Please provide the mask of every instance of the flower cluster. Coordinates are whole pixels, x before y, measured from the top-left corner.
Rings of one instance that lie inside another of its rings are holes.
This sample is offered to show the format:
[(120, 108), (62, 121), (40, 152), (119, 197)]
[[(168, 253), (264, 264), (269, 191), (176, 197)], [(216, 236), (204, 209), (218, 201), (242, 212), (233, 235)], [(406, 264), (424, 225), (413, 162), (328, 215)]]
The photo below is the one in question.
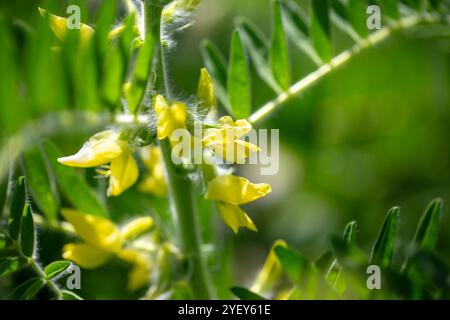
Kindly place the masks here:
[(149, 281), (150, 270), (151, 268), (150, 259), (146, 253), (140, 250), (127, 247), (127, 242), (133, 238), (143, 234), (149, 231), (153, 224), (153, 219), (149, 217), (139, 218), (132, 221), (119, 229), (116, 225), (106, 218), (96, 216), (70, 209), (63, 209), (62, 214), (67, 221), (72, 225), (76, 234), (85, 242), (79, 243), (72, 243), (66, 244), (63, 248), (63, 257), (86, 269), (93, 269), (102, 265), (114, 256), (127, 262), (133, 266), (128, 276), (128, 289), (132, 291), (140, 288), (146, 285)]

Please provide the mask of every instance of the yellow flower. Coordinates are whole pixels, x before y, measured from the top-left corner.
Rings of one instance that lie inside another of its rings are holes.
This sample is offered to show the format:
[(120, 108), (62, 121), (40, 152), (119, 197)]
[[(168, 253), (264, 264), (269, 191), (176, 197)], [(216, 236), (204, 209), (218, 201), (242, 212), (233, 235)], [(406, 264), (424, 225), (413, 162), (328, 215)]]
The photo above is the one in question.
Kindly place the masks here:
[(151, 266), (149, 258), (142, 252), (135, 249), (131, 249), (125, 248), (126, 241), (134, 237), (142, 234), (148, 231), (153, 226), (153, 221), (151, 217), (140, 218), (132, 221), (120, 230), (117, 226), (108, 219), (83, 213), (72, 209), (61, 209), (63, 217), (74, 227), (76, 234), (85, 242), (81, 243), (72, 243), (66, 244), (63, 248), (63, 258), (69, 260), (86, 269), (94, 269), (100, 266), (109, 260), (112, 256), (116, 256), (121, 259), (130, 263), (133, 267), (128, 276), (128, 289), (135, 290), (140, 288), (147, 284), (149, 280), (149, 274)]
[(198, 83), (197, 96), (199, 103), (198, 111), (199, 111), (201, 116), (205, 116), (206, 117), (208, 113), (216, 113), (217, 102), (214, 84), (211, 76), (208, 72), (206, 68), (202, 68), (200, 74), (200, 78)]
[(239, 227), (246, 227), (253, 231), (257, 231), (256, 227), (252, 221), (244, 211), (239, 206), (256, 200), (266, 195), (271, 192), (271, 186), (265, 183), (257, 184), (253, 184), (244, 178), (231, 175), (225, 175), (223, 176), (218, 176), (209, 182), (207, 191), (205, 195), (206, 199), (217, 201), (219, 212), (226, 224), (237, 234)]
[(119, 133), (112, 130), (107, 130), (97, 134), (90, 138), (76, 154), (66, 157), (59, 158), (58, 162), (68, 166), (84, 168), (89, 167), (95, 167), (111, 163), (110, 168), (106, 173), (110, 178), (109, 188), (107, 192), (108, 196), (115, 196), (119, 195), (133, 185), (136, 181), (138, 177), (138, 167), (136, 162), (132, 155), (132, 150), (128, 144), (124, 141), (119, 139)]
[[(58, 39), (63, 43), (67, 35), (68, 27), (68, 19), (48, 13), (50, 27), (55, 34)], [(84, 45), (89, 43), (94, 33), (94, 29), (88, 25), (80, 23), (80, 43)], [(41, 16), (45, 17), (47, 10), (39, 8), (39, 13), (40, 11)]]
[(140, 184), (139, 183), (138, 190), (141, 192), (154, 194), (158, 196), (165, 196), (167, 192), (167, 186), (165, 174), (164, 165), (162, 160), (162, 156), (160, 147), (156, 146), (147, 146), (149, 147), (142, 148), (140, 153), (144, 164), (148, 170), (148, 174)]
[(168, 137), (170, 139), (173, 132), (177, 129), (182, 129), (186, 128), (186, 120), (187, 116), (186, 105), (181, 102), (176, 102), (169, 106), (167, 102), (162, 95), (157, 95), (154, 100), (154, 108), (158, 118), (157, 123), (157, 137), (160, 141)]
[(239, 163), (244, 163), (245, 159), (252, 153), (261, 151), (259, 147), (243, 140), (238, 139), (250, 132), (252, 128), (251, 124), (247, 120), (243, 119), (235, 121), (229, 116), (224, 116), (219, 119), (220, 128), (210, 128), (205, 131), (205, 134), (202, 140), (203, 147), (208, 147), (213, 149), (216, 155), (217, 155), (228, 162)]
[[(61, 42), (65, 41), (68, 30), (68, 19), (66, 18), (55, 15), (48, 13), (48, 20), (50, 27), (56, 36)], [(80, 42), (82, 46), (87, 45), (91, 40), (94, 34), (95, 30), (87, 24), (80, 23)], [(108, 34), (108, 39), (111, 41), (119, 37), (121, 33), (125, 30), (126, 26), (122, 24), (112, 29)], [(47, 13), (47, 10), (38, 7), (40, 13), (42, 17), (45, 17)], [(137, 26), (133, 26), (134, 35), (138, 35), (139, 33)]]

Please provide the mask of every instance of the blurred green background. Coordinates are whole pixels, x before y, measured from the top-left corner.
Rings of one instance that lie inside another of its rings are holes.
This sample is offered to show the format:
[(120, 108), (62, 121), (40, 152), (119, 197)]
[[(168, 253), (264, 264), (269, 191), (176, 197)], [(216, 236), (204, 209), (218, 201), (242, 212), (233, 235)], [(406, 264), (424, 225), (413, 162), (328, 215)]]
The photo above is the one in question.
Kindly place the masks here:
[[(359, 226), (358, 241), (366, 251), (370, 250), (388, 209), (394, 206), (401, 206), (399, 248), (411, 239), (420, 216), (430, 200), (437, 197), (444, 198), (443, 218), (437, 252), (450, 264), (450, 223), (449, 219), (450, 187), (450, 32), (443, 36), (429, 36), (432, 31), (424, 26), (395, 35), (376, 47), (363, 52), (343, 67), (329, 75), (302, 95), (290, 101), (273, 116), (257, 127), (280, 129), (280, 170), (275, 176), (260, 176), (256, 167), (248, 166), (239, 168), (240, 173), (253, 181), (270, 183), (274, 189), (272, 194), (246, 208), (259, 230), (258, 234), (243, 229), (236, 237), (222, 225), (224, 242), (233, 242), (235, 282), (244, 285), (250, 283), (274, 241), (281, 238), (308, 257), (315, 259), (329, 247), (329, 236), (341, 232), (348, 221), (357, 219)], [(196, 89), (199, 70), (203, 66), (199, 50), (200, 40), (207, 38), (213, 40), (227, 55), (231, 34), (237, 17), (244, 16), (253, 21), (269, 35), (271, 24), (269, 0), (204, 0), (196, 13), (196, 24), (176, 36), (177, 43), (169, 56), (169, 65), (173, 88), (183, 97), (189, 97)], [(55, 14), (63, 15), (66, 4), (62, 1), (38, 1), (17, 0), (0, 2), (0, 13), (33, 26), (39, 19), (37, 5), (48, 9)], [(294, 80), (299, 79), (316, 68), (292, 43), (290, 60)], [(275, 96), (253, 71), (253, 92), (252, 103), (254, 110)], [(334, 46), (338, 52), (352, 44), (350, 39), (335, 29)], [(64, 144), (65, 150), (74, 151), (89, 134), (83, 134)], [(133, 199), (133, 195), (126, 195), (122, 198), (113, 200), (115, 204), (126, 203), (126, 198)], [(93, 19), (97, 1), (88, 1), (93, 9), (87, 23)], [(40, 248), (51, 241), (43, 237)], [(154, 205), (149, 198), (146, 203)]]

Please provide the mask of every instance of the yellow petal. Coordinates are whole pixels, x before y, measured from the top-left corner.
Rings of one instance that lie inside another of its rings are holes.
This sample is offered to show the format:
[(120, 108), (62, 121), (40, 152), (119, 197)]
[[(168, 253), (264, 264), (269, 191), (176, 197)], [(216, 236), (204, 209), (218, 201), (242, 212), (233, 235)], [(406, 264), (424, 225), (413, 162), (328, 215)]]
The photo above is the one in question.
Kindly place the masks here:
[(94, 269), (103, 264), (111, 257), (111, 253), (97, 248), (87, 244), (79, 244), (69, 243), (63, 247), (63, 258), (71, 261), (84, 268), (90, 269)]
[(110, 170), (110, 174), (109, 187), (107, 193), (108, 196), (118, 196), (133, 185), (137, 181), (139, 172), (137, 164), (133, 156), (132, 155), (129, 155), (115, 159), (111, 163)]
[(253, 184), (244, 178), (231, 175), (225, 175), (223, 176), (219, 176), (210, 181), (205, 197), (205, 198), (217, 201), (221, 201), (230, 204), (239, 205), (251, 202), (264, 196), (271, 192), (271, 186), (265, 183)]
[(144, 164), (146, 167), (148, 172), (147, 175), (141, 183), (139, 184), (138, 189), (139, 192), (154, 194), (158, 196), (162, 196), (166, 195), (167, 191), (167, 184), (166, 182), (164, 165), (162, 161), (162, 155), (160, 147), (156, 146), (151, 146), (140, 149), (140, 154)]
[(150, 261), (148, 256), (136, 250), (130, 249), (125, 249), (119, 251), (117, 255), (119, 258), (132, 264), (133, 266), (131, 270), (128, 275), (128, 284), (127, 286), (128, 290), (133, 291), (141, 288), (148, 284), (150, 276), (151, 266)]
[(129, 271), (128, 278), (127, 289), (130, 291), (135, 291), (148, 285), (149, 283), (150, 277), (150, 273), (151, 269), (149, 263), (148, 267), (147, 265), (138, 265), (134, 266), (130, 272)]
[(152, 218), (150, 217), (141, 217), (143, 218), (139, 218), (135, 219), (128, 223), (122, 228), (121, 233), (123, 239), (130, 239), (140, 235), (150, 230), (154, 223)]
[(154, 108), (156, 112), (158, 117), (157, 124), (157, 136), (159, 140), (165, 139), (166, 137), (170, 138), (174, 130), (186, 127), (187, 109), (185, 104), (181, 102), (176, 102), (169, 106), (168, 107), (166, 100), (160, 95), (155, 98), (154, 103)]
[(245, 159), (249, 157), (251, 153), (259, 152), (261, 149), (257, 146), (243, 140), (236, 140), (233, 142), (221, 144), (216, 144), (212, 147), (215, 154), (223, 159), (228, 162), (241, 164), (245, 163)]
[(90, 245), (107, 251), (114, 251), (121, 247), (122, 241), (119, 230), (116, 225), (109, 220), (104, 218), (83, 213), (79, 211), (71, 209), (62, 209), (61, 212), (63, 216), (74, 228), (77, 235)]
[(105, 164), (121, 156), (125, 153), (131, 152), (128, 146), (124, 141), (119, 140), (119, 134), (111, 130), (106, 130), (95, 135), (89, 139), (77, 153), (71, 156), (59, 158), (58, 162), (68, 166), (79, 167), (93, 167)]
[(165, 178), (160, 176), (161, 177), (151, 176), (147, 176), (138, 186), (138, 191), (144, 193), (153, 194), (157, 196), (162, 197), (166, 195), (168, 190), (167, 189), (167, 184)]
[(236, 233), (237, 233), (240, 227), (245, 227), (253, 231), (257, 231), (257, 229), (253, 222), (247, 214), (238, 206), (225, 203), (221, 202), (217, 202), (218, 206), (219, 212), (222, 218), (227, 225)]
[[(63, 42), (66, 38), (68, 27), (68, 19), (48, 13), (50, 27), (55, 34), (58, 39)], [(87, 25), (80, 22), (80, 42), (83, 44), (87, 44), (91, 39), (94, 33), (94, 29)], [(41, 16), (45, 17), (47, 10), (39, 8), (39, 13), (40, 11)]]
[(157, 95), (154, 100), (154, 106), (155, 112), (157, 113), (158, 117), (160, 113), (168, 108), (168, 104), (164, 97), (161, 95)]
[(197, 97), (200, 103), (199, 107), (199, 111), (205, 115), (206, 115), (211, 108), (215, 108), (217, 104), (215, 90), (212, 78), (208, 72), (206, 68), (202, 68), (201, 70), (197, 93)]
[(235, 137), (234, 139), (240, 138), (246, 134), (251, 131), (252, 127), (250, 123), (247, 120), (243, 119), (238, 120), (234, 121), (232, 119), (230, 116), (224, 116), (219, 119), (219, 124), (221, 125), (221, 129), (224, 135), (224, 136)]
[(274, 249), (278, 246), (287, 247), (285, 241), (281, 240), (277, 240), (273, 245), (265, 261), (263, 266), (258, 275), (251, 289), (252, 291), (257, 292), (263, 292), (272, 289), (272, 287), (282, 274), (282, 270), (281, 265), (277, 256)]

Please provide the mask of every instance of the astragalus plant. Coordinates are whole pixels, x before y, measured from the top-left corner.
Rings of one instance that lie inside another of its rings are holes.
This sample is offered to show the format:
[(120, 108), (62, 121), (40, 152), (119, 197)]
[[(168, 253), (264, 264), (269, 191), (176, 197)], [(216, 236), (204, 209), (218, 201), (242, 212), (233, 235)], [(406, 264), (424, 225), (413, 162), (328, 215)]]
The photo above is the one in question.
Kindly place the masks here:
[[(0, 209), (0, 294), (11, 299), (82, 299), (84, 291), (102, 292), (91, 296), (154, 299), (209, 299), (235, 297), (243, 299), (297, 299), (450, 298), (449, 267), (433, 251), (437, 239), (442, 202), (439, 198), (430, 203), (402, 260), (393, 262), (394, 242), (398, 228), (399, 208), (390, 209), (370, 255), (358, 248), (356, 236), (357, 222), (349, 222), (342, 236), (331, 237), (330, 249), (316, 261), (307, 260), (282, 240), (276, 242), (251, 287), (236, 283), (230, 274), (230, 238), (241, 232), (258, 232), (258, 226), (243, 206), (268, 195), (273, 189), (262, 174), (258, 184), (238, 174), (235, 168), (268, 147), (246, 139), (247, 135), (291, 99), (304, 93), (328, 74), (396, 33), (400, 34), (418, 26), (436, 26), (438, 31), (449, 27), (449, 7), (447, 1), (395, 0), (310, 0), (255, 0), (272, 12), (270, 37), (248, 19), (237, 18), (227, 59), (209, 39), (202, 42), (197, 54), (203, 56), (204, 66), (195, 74), (188, 74), (189, 81), (198, 83), (196, 92), (182, 93), (172, 83), (170, 58), (174, 51), (184, 49), (176, 42), (195, 21), (200, 0), (127, 0), (121, 1), (66, 1), (63, 12), (56, 4), (36, 6), (33, 25), (0, 12)], [(297, 49), (318, 68), (297, 80), (289, 71), (297, 62), (290, 58), (289, 46)], [(258, 107), (253, 105), (251, 73), (255, 73), (273, 92), (274, 99)], [(383, 279), (383, 290), (373, 290), (368, 283), (368, 266), (379, 266)], [(333, 49), (334, 28), (352, 42), (340, 52)], [(95, 23), (89, 26), (86, 16), (97, 6)], [(81, 145), (79, 138), (89, 136)]]

